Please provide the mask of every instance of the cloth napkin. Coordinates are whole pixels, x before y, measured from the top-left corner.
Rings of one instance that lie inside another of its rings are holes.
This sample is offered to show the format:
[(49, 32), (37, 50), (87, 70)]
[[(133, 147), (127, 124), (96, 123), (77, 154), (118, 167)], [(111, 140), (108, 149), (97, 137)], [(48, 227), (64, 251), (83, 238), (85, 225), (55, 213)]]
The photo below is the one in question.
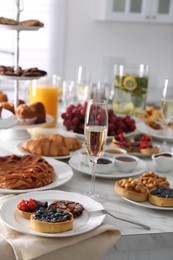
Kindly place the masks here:
[[(95, 229), (87, 233), (71, 237), (57, 238), (51, 238), (39, 237), (25, 234), (17, 232), (13, 230), (7, 226), (0, 220), (0, 253), (3, 250), (9, 251), (4, 255), (4, 259), (11, 260), (11, 259), (24, 260), (34, 259), (41, 260), (51, 259), (76, 260), (101, 259), (116, 243), (120, 237), (120, 231), (115, 227), (111, 225), (104, 223)], [(0, 198), (0, 206), (5, 201), (13, 195), (7, 195)], [(13, 248), (13, 252), (9, 246), (9, 245)]]

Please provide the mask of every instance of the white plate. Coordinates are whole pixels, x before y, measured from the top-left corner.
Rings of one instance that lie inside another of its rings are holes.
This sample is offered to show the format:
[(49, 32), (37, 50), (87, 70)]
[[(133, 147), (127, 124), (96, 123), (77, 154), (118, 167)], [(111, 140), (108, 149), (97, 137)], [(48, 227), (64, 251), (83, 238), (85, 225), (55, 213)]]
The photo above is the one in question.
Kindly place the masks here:
[(151, 135), (151, 136), (159, 139), (162, 140), (164, 139), (164, 141), (173, 141), (173, 131), (170, 127), (168, 130), (167, 135), (165, 135), (165, 133), (163, 129), (159, 130), (155, 130), (148, 126), (143, 122), (138, 122), (136, 125), (138, 130), (143, 133), (146, 134)]
[[(80, 154), (78, 153), (84, 149), (82, 148), (80, 149), (78, 149), (74, 151), (71, 151), (69, 155), (65, 156), (44, 156), (47, 158), (52, 158), (61, 160), (68, 159), (72, 156), (75, 155)], [(30, 154), (30, 153), (25, 151), (25, 150), (22, 149), (22, 146), (23, 142), (21, 142), (17, 144), (16, 147), (17, 150), (24, 154)]]
[[(103, 206), (99, 203), (88, 197), (75, 193), (60, 191), (50, 190), (52, 191), (35, 192), (23, 194), (17, 196), (5, 202), (2, 206), (0, 213), (2, 221), (7, 225), (14, 230), (27, 234), (45, 237), (68, 237), (77, 235), (85, 233), (94, 229), (99, 226), (103, 222), (105, 215), (94, 217), (89, 216), (87, 212), (103, 209)], [(33, 198), (37, 200), (46, 201), (50, 203), (56, 200), (69, 200), (74, 201), (80, 203), (84, 206), (84, 210), (82, 215), (74, 220), (74, 225), (72, 230), (65, 232), (61, 233), (51, 234), (43, 233), (32, 230), (29, 225), (29, 220), (24, 219), (17, 213), (16, 209), (16, 205), (23, 199), (25, 200), (30, 198)]]
[(173, 210), (173, 207), (161, 207), (151, 204), (147, 201), (143, 202), (136, 202), (123, 197), (122, 197), (123, 199), (129, 202), (138, 206), (139, 206), (151, 209), (162, 210)]
[(10, 128), (16, 125), (17, 124), (17, 120), (13, 113), (5, 109), (3, 109), (1, 114), (0, 121), (0, 129), (5, 129)]
[(0, 24), (0, 28), (3, 29), (8, 30), (12, 30), (23, 31), (21, 30), (30, 31), (36, 31), (42, 28), (45, 28), (42, 26), (24, 26), (14, 25)]
[(16, 194), (29, 192), (34, 191), (39, 191), (43, 190), (50, 189), (61, 186), (62, 185), (69, 181), (72, 177), (73, 176), (73, 172), (70, 166), (65, 163), (55, 160), (56, 159), (47, 158), (43, 157), (54, 167), (55, 173), (55, 180), (51, 183), (45, 186), (37, 188), (29, 189), (4, 189), (0, 188), (0, 193), (6, 194), (10, 194), (12, 193)]
[[(102, 178), (112, 179), (117, 178), (122, 178), (134, 176), (138, 175), (145, 171), (147, 168), (147, 163), (139, 159), (139, 162), (136, 169), (131, 172), (127, 173), (120, 172), (115, 166), (113, 171), (110, 172), (105, 174), (99, 173), (96, 172), (96, 176)], [(73, 155), (69, 161), (69, 165), (74, 169), (82, 173), (89, 175), (91, 175), (91, 169), (80, 161), (79, 155)]]
[(24, 129), (35, 128), (42, 126), (49, 123), (53, 122), (53, 116), (47, 114), (46, 117), (46, 122), (37, 124), (29, 125), (17, 125), (16, 124), (15, 129), (20, 129), (20, 130)]

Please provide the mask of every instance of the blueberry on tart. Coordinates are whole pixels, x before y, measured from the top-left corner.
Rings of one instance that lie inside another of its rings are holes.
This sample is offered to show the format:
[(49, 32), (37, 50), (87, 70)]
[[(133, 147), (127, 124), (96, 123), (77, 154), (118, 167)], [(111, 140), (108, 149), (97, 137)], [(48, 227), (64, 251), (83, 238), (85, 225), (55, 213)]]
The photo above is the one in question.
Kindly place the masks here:
[(30, 225), (32, 229), (39, 232), (48, 233), (59, 233), (71, 230), (73, 227), (74, 218), (72, 213), (56, 209), (49, 209), (47, 210), (38, 210), (35, 214), (31, 215), (30, 220)]

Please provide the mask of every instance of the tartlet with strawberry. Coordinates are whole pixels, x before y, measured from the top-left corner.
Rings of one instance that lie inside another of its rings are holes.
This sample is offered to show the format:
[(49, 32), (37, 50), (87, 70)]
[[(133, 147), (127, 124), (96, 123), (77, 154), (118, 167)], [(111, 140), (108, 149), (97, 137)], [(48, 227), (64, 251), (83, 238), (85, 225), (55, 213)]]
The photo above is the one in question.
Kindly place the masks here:
[(17, 207), (17, 212), (18, 212), (20, 216), (26, 219), (30, 219), (31, 215), (35, 213), (36, 211), (40, 209), (45, 210), (48, 208), (48, 203), (47, 201), (43, 202), (35, 200), (31, 198), (27, 200), (22, 200), (18, 203), (16, 209)]

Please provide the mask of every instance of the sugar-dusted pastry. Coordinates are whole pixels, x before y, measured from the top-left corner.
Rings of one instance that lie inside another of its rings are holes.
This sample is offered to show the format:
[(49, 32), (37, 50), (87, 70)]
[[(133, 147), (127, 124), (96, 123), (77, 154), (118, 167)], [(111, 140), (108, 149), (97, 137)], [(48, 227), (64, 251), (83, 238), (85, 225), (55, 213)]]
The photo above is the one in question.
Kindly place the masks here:
[(148, 189), (140, 182), (139, 181), (132, 178), (128, 178), (130, 179), (123, 179), (116, 181), (115, 186), (115, 193), (116, 193), (121, 196), (133, 201), (139, 202), (143, 202), (147, 200), (148, 196)]
[(51, 209), (47, 210), (38, 210), (35, 214), (31, 215), (30, 221), (30, 225), (32, 229), (39, 232), (48, 233), (59, 233), (67, 231), (72, 230), (73, 226), (74, 219), (72, 213), (56, 209)]
[(21, 125), (30, 125), (35, 124), (37, 118), (36, 117), (33, 110), (27, 105), (26, 104), (22, 104), (18, 106), (15, 111), (15, 114), (18, 120), (18, 123)]

